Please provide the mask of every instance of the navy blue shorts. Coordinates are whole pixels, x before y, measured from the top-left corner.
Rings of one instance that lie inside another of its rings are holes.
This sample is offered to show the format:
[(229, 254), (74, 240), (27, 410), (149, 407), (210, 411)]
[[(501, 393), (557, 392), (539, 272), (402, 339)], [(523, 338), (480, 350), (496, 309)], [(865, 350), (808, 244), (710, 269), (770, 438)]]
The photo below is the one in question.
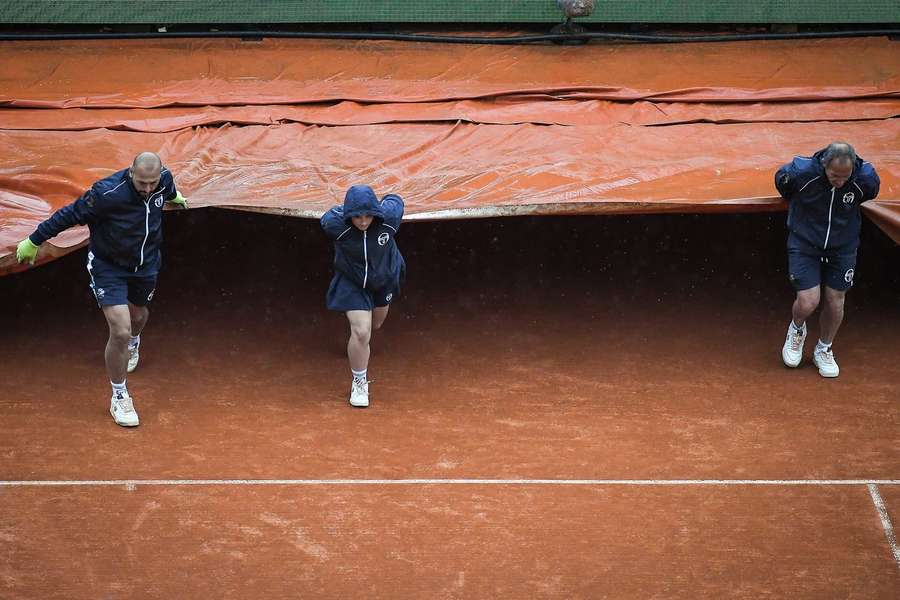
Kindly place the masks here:
[(159, 269), (158, 260), (156, 265), (147, 265), (136, 272), (104, 260), (90, 252), (88, 254), (87, 269), (91, 277), (90, 286), (100, 307), (106, 306), (123, 305), (130, 303), (137, 306), (148, 306), (153, 297)]
[(817, 287), (823, 283), (827, 286), (837, 291), (844, 291), (849, 289), (853, 284), (857, 256), (855, 251), (849, 254), (844, 254), (825, 256), (817, 254), (808, 254), (796, 248), (788, 248), (789, 264), (789, 278), (795, 289), (799, 291)]
[(363, 310), (370, 311), (377, 307), (389, 306), (399, 293), (399, 284), (377, 291), (372, 291), (361, 287), (341, 274), (335, 274), (331, 282), (326, 295), (326, 305), (329, 310), (344, 312), (352, 310)]

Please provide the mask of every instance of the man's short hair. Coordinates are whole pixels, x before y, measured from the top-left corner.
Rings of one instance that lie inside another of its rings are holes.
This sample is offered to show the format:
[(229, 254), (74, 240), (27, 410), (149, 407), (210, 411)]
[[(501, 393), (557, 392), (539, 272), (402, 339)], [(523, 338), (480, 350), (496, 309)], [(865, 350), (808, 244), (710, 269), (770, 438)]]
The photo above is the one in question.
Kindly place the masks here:
[(843, 142), (832, 142), (826, 149), (821, 159), (822, 164), (827, 167), (832, 161), (837, 160), (843, 161), (848, 159), (852, 164), (856, 164), (857, 156), (855, 150), (850, 144)]
[(136, 156), (132, 164), (132, 169), (137, 168), (142, 168), (161, 169), (162, 164), (160, 158), (156, 153), (150, 152), (142, 152)]

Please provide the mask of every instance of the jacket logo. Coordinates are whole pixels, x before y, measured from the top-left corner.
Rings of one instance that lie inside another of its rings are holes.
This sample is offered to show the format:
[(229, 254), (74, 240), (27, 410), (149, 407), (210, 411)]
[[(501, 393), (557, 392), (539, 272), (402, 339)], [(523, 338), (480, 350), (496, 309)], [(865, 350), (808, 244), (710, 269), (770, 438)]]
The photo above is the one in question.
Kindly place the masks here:
[(155, 201), (155, 205), (157, 208), (161, 208), (164, 202), (163, 198), (160, 195)]
[(386, 245), (389, 240), (389, 234), (385, 232), (379, 235), (377, 239), (379, 245), (383, 246)]
[(846, 282), (852, 285), (854, 276), (854, 269), (851, 268), (846, 271), (844, 276), (845, 282)]
[(853, 192), (847, 192), (843, 197), (843, 202), (846, 204), (850, 204), (854, 202), (855, 196)]

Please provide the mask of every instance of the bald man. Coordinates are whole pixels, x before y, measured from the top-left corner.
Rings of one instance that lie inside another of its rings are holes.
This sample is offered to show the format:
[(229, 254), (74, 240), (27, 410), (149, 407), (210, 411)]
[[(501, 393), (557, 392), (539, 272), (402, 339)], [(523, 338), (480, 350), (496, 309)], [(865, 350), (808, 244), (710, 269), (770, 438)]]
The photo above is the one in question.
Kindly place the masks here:
[(131, 166), (95, 183), (76, 201), (58, 210), (17, 246), (17, 261), (33, 264), (42, 243), (74, 225), (89, 225), (90, 235), (87, 269), (90, 276), (90, 286), (108, 324), (109, 336), (105, 350), (106, 369), (112, 388), (110, 412), (117, 425), (131, 427), (139, 425), (139, 419), (126, 385), (126, 374), (136, 368), (139, 358), (140, 334), (147, 322), (161, 262), (160, 248), (161, 244), (162, 207), (167, 201), (187, 209), (187, 202), (176, 189), (173, 177), (155, 153), (145, 151), (136, 156)]
[(845, 142), (836, 142), (808, 157), (798, 156), (775, 173), (775, 185), (781, 196), (789, 202), (788, 230), (789, 277), (797, 293), (792, 308), (792, 318), (782, 350), (782, 358), (786, 366), (794, 368), (801, 364), (807, 329), (806, 320), (818, 307), (823, 296), (824, 302), (819, 321), (819, 340), (813, 352), (813, 361), (821, 376), (828, 378), (838, 377), (840, 371), (831, 346), (843, 319), (845, 295), (853, 284), (861, 229), (861, 203), (877, 197), (881, 185), (874, 166), (858, 157), (853, 147)]

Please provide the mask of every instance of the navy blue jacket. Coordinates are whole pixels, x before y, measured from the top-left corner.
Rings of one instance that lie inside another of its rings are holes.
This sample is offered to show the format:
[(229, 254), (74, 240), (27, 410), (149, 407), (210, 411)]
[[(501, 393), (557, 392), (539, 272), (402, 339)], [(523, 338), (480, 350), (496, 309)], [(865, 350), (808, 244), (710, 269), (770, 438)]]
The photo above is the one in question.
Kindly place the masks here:
[(160, 182), (145, 203), (134, 189), (127, 168), (97, 182), (73, 203), (61, 208), (37, 227), (36, 231), (29, 236), (32, 242), (37, 245), (76, 225), (88, 225), (90, 232), (90, 249), (96, 255), (107, 261), (136, 272), (140, 267), (156, 265), (162, 240), (161, 221), (163, 203), (175, 198), (177, 193), (173, 177), (169, 170), (162, 168)]
[(804, 246), (807, 251), (834, 254), (852, 253), (858, 248), (861, 223), (861, 203), (875, 198), (879, 192), (880, 180), (873, 166), (857, 157), (852, 174), (843, 187), (836, 189), (829, 183), (821, 158), (824, 153), (824, 148), (811, 157), (795, 157), (792, 162), (781, 167), (775, 174), (775, 185), (781, 196), (789, 202), (788, 227), (791, 233), (789, 244)]
[[(362, 185), (354, 185), (347, 191), (343, 206), (336, 206), (325, 213), (321, 219), (322, 228), (333, 241), (335, 250), (334, 265), (335, 270), (361, 287), (375, 292), (400, 284), (405, 268), (404, 260), (395, 242), (395, 237), (399, 229), (404, 210), (404, 203), (400, 196), (389, 193), (379, 202), (372, 188)], [(352, 216), (371, 215), (374, 221), (365, 231), (358, 230), (351, 222)]]

